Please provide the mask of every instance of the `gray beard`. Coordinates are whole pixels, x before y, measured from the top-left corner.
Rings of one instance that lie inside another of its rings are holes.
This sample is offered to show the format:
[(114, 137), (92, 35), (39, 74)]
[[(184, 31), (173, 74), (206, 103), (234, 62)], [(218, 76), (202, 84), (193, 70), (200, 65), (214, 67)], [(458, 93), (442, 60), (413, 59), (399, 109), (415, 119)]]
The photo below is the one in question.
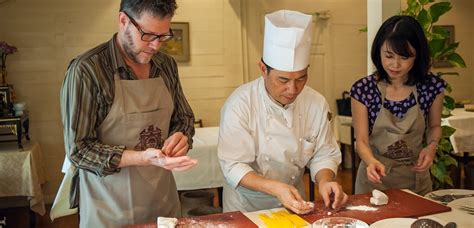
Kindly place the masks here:
[(134, 44), (133, 41), (129, 28), (130, 27), (128, 27), (124, 35), (125, 41), (124, 39), (123, 47), (124, 51), (131, 60), (136, 63), (141, 64), (142, 64), (138, 59), (137, 55), (138, 57), (139, 52), (137, 53), (133, 51)]

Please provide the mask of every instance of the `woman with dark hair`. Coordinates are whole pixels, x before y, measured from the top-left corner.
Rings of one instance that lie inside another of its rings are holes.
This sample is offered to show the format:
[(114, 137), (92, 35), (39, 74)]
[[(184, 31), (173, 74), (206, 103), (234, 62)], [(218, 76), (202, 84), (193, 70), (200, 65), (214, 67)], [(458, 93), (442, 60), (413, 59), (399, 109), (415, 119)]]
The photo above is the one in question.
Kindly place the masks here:
[(441, 116), (444, 93), (445, 81), (429, 73), (430, 65), (430, 56), (428, 44), (422, 28), (416, 20), (409, 16), (393, 16), (384, 22), (377, 33), (372, 45), (371, 57), (376, 69), (374, 73), (355, 82), (351, 89), (353, 124), (356, 136), (356, 149), (362, 160), (358, 170), (355, 188), (355, 193), (365, 193), (376, 189), (405, 188), (422, 195), (432, 191), (432, 186), (429, 170), (432, 163), (441, 134)]

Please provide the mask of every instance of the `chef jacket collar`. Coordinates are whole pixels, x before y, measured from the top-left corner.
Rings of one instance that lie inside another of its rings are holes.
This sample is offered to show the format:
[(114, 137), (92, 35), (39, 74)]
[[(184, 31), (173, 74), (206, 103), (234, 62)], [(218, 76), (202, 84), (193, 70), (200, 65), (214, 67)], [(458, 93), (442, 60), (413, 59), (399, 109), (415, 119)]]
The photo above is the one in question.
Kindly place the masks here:
[(266, 115), (275, 115), (280, 116), (285, 120), (286, 124), (288, 127), (292, 127), (293, 121), (293, 115), (295, 104), (297, 100), (297, 99), (293, 102), (284, 106), (283, 106), (269, 95), (265, 87), (264, 79), (262, 76), (259, 85), (261, 93), (260, 95), (263, 99), (266, 111)]
[(266, 103), (268, 103), (273, 106), (276, 106), (278, 109), (289, 110), (293, 108), (296, 101), (296, 100), (290, 104), (284, 105), (275, 100), (268, 92), (265, 86), (263, 76), (261, 77), (260, 88), (261, 86), (261, 91), (263, 91), (264, 98)]

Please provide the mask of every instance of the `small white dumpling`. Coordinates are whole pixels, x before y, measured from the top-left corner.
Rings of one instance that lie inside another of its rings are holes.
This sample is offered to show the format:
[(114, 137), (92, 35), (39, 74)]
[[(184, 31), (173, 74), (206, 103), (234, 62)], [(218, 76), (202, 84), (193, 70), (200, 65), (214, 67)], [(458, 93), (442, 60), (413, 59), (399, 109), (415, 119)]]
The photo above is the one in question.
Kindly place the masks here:
[(374, 205), (383, 205), (387, 204), (389, 199), (387, 195), (384, 193), (376, 189), (375, 188), (372, 192), (372, 197), (370, 199), (370, 203)]
[(177, 218), (162, 217), (158, 217), (157, 220), (157, 227), (160, 228), (175, 228), (177, 223)]

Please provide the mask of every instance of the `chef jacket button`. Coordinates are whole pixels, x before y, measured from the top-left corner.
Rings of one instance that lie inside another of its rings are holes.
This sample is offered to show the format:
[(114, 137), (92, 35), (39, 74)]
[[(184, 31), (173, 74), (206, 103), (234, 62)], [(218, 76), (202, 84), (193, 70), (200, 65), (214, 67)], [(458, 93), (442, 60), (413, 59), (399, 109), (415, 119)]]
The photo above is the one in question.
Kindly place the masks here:
[(291, 179), (294, 180), (295, 178), (295, 176), (292, 176)]
[(268, 161), (270, 160), (269, 157), (265, 157), (265, 160)]
[(290, 160), (291, 163), (294, 163), (295, 160), (292, 158)]
[(271, 136), (267, 136), (266, 139), (267, 140), (271, 140), (273, 138)]
[(300, 143), (302, 140), (303, 142), (303, 138), (299, 138)]

